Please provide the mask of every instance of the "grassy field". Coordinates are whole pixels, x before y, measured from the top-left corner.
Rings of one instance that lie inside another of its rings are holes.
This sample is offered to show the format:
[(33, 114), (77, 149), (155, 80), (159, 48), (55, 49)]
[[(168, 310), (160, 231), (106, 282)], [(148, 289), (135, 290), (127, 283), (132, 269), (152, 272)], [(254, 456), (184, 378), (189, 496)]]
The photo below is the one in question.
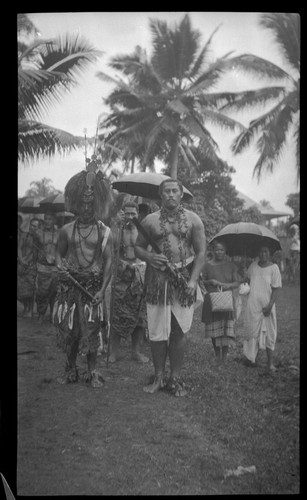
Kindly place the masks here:
[[(18, 319), (18, 432), (17, 495), (183, 495), (248, 494), (297, 494), (300, 490), (299, 438), (300, 330), (300, 286), (284, 285), (277, 302), (278, 336), (274, 361), (279, 370), (274, 376), (265, 376), (264, 371), (266, 361), (265, 352), (261, 352), (259, 368), (248, 368), (243, 365), (241, 340), (242, 322), (237, 324), (237, 341), (225, 365), (218, 365), (214, 358), (211, 343), (203, 338), (203, 326), (200, 320), (200, 309), (196, 312), (188, 342), (184, 376), (190, 390), (186, 398), (175, 398), (162, 391), (154, 395), (145, 394), (141, 389), (153, 372), (152, 364), (141, 366), (130, 360), (130, 345), (123, 343), (119, 362), (106, 368), (105, 356), (99, 356), (99, 367), (106, 381), (103, 390), (94, 390), (81, 383), (65, 386), (58, 385), (55, 379), (62, 371), (64, 356), (55, 346), (54, 328), (48, 323), (41, 326), (34, 320)], [(254, 471), (237, 476), (228, 474), (228, 470), (237, 470), (238, 466), (247, 467), (254, 466)], [(145, 344), (144, 351), (149, 354), (149, 345)], [(83, 366), (86, 362), (81, 358), (78, 365)]]

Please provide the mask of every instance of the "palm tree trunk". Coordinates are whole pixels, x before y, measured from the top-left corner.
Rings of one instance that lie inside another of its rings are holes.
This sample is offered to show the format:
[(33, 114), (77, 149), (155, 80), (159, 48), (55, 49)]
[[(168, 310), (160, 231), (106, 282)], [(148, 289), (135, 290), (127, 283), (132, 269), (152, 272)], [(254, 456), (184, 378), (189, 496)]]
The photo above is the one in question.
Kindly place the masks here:
[(171, 147), (170, 160), (170, 177), (173, 179), (177, 179), (178, 158), (179, 146), (179, 136), (178, 132), (176, 132), (173, 139)]
[(134, 173), (135, 158), (134, 156), (131, 161), (131, 174)]

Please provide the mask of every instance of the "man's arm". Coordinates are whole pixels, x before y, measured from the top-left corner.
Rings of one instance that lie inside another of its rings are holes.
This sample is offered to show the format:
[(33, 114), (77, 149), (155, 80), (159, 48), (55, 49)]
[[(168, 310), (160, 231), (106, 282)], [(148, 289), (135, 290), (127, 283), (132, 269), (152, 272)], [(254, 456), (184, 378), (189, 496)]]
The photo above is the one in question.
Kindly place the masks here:
[(201, 271), (205, 263), (206, 241), (205, 235), (204, 226), (201, 220), (197, 214), (193, 213), (192, 225), (192, 245), (195, 255), (194, 263), (190, 279), (188, 285), (194, 292), (196, 288), (198, 279)]
[[(148, 246), (148, 243), (139, 231), (138, 234), (134, 249), (136, 257), (137, 257), (141, 260), (146, 262), (154, 267), (162, 269), (165, 268), (165, 263), (169, 261), (166, 256), (162, 253), (158, 254), (147, 250)], [(141, 223), (146, 232), (152, 237), (152, 233), (150, 224), (148, 222), (148, 215)]]
[(63, 264), (62, 260), (65, 256), (68, 250), (68, 239), (66, 230), (62, 228), (59, 232), (56, 249), (56, 254), (55, 258), (56, 264), (58, 267), (62, 268)]
[(100, 291), (102, 296), (103, 296), (108, 285), (110, 281), (112, 273), (112, 257), (113, 239), (112, 234), (110, 231), (106, 245), (103, 252), (104, 268), (104, 276), (102, 286)]
[(203, 223), (197, 214), (194, 213), (193, 216), (192, 241), (192, 246), (195, 253), (194, 265), (192, 270), (191, 279), (195, 279), (197, 281), (201, 271), (205, 263), (206, 244), (206, 240), (204, 227)]

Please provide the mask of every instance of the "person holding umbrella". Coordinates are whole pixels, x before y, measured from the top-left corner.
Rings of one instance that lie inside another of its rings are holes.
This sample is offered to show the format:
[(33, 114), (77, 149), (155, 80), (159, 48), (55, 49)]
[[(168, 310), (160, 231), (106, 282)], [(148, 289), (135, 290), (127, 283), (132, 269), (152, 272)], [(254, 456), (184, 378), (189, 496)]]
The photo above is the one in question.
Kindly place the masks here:
[(247, 279), (250, 285), (250, 291), (247, 302), (245, 320), (246, 338), (243, 344), (243, 352), (247, 360), (247, 364), (251, 366), (255, 366), (256, 361), (259, 349), (265, 349), (267, 354), (267, 364), (268, 372), (275, 372), (276, 368), (273, 363), (273, 353), (275, 346), (277, 335), (276, 309), (275, 304), (278, 294), (278, 292), (282, 285), (280, 272), (277, 264), (271, 261), (271, 254), (269, 246), (265, 245), (261, 245), (259, 249), (259, 258), (252, 262), (247, 271)]
[[(148, 331), (155, 374), (153, 382), (144, 388), (145, 392), (152, 394), (161, 389), (165, 389), (175, 396), (186, 396), (185, 384), (181, 376), (185, 347), (186, 334), (191, 327), (196, 299), (202, 299), (198, 281), (199, 275), (204, 264), (206, 245), (205, 235), (203, 223), (197, 214), (184, 208), (181, 204), (183, 196), (183, 187), (180, 181), (169, 178), (160, 183), (159, 192), (162, 202), (161, 209), (149, 215), (141, 222), (135, 248), (135, 255), (147, 263), (145, 279), (145, 298), (147, 309)], [(165, 368), (167, 356), (169, 356), (171, 373), (169, 379), (165, 381)]]
[(230, 311), (219, 311), (213, 312), (210, 296), (210, 293), (217, 292), (221, 289), (224, 291), (232, 291), (239, 286), (241, 280), (236, 266), (234, 263), (226, 260), (226, 245), (222, 241), (216, 240), (212, 243), (213, 249), (213, 258), (205, 264), (202, 273), (202, 280), (208, 293), (205, 294), (202, 315), (202, 321), (205, 325), (205, 336), (211, 338), (215, 354), (218, 360), (225, 361), (228, 353), (229, 347), (233, 342), (235, 337), (234, 330), (234, 312)]

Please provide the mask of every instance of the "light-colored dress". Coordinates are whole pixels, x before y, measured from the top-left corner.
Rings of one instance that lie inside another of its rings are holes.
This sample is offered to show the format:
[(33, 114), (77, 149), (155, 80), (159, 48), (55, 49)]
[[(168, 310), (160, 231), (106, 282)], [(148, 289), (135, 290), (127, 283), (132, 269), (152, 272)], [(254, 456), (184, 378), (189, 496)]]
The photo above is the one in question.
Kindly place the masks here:
[(246, 338), (243, 344), (243, 350), (244, 354), (251, 362), (255, 362), (256, 357), (259, 349), (263, 349), (268, 348), (274, 351), (277, 335), (276, 307), (274, 303), (269, 316), (264, 316), (262, 309), (268, 305), (272, 294), (272, 288), (278, 288), (282, 286), (281, 279), (281, 275), (278, 266), (274, 263), (266, 267), (259, 266), (258, 262), (254, 261), (249, 267), (247, 273), (250, 283), (250, 292), (248, 297), (245, 315), (245, 328)]

